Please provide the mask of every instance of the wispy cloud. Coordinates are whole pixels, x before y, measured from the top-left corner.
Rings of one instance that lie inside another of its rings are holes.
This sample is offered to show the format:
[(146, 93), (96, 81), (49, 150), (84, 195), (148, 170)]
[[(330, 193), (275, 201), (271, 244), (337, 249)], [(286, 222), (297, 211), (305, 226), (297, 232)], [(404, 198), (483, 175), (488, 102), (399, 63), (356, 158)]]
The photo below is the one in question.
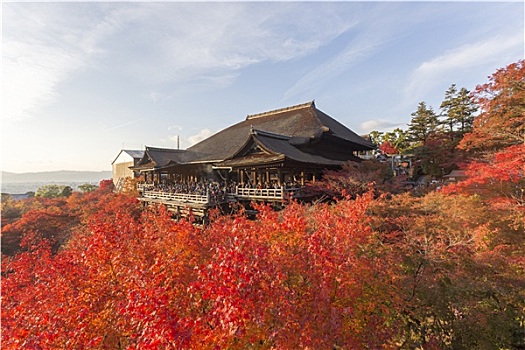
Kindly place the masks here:
[(105, 132), (110, 131), (124, 127), (129, 125), (134, 124), (138, 122), (143, 120), (143, 118), (139, 118), (141, 119), (132, 120), (124, 123), (122, 123), (118, 125), (103, 129), (102, 131)]
[(489, 66), (507, 60), (510, 62), (516, 54), (523, 54), (523, 33), (516, 33), (510, 36), (498, 35), (488, 39), (465, 45), (450, 50), (439, 56), (424, 62), (417, 67), (412, 73), (408, 84), (404, 91), (406, 98), (413, 100), (422, 99), (436, 86), (445, 82), (454, 83), (454, 77), (469, 71), (476, 70), (480, 67)]
[(303, 95), (309, 91), (322, 90), (324, 86), (341, 74), (364, 61), (373, 55), (379, 52), (389, 43), (400, 35), (412, 21), (419, 21), (420, 17), (414, 16), (414, 20), (406, 13), (400, 13), (396, 15), (396, 5), (388, 4), (378, 4), (377, 6), (367, 7), (365, 11), (360, 11), (358, 6), (354, 11), (346, 13), (346, 18), (348, 26), (348, 32), (344, 34), (348, 44), (334, 56), (322, 62), (299, 80), (282, 95), (285, 100), (299, 95)]
[(366, 133), (374, 130), (383, 131), (389, 130), (393, 129), (397, 127), (405, 127), (404, 123), (394, 123), (389, 121), (383, 120), (367, 120), (369, 121), (362, 122), (360, 125), (360, 129), (364, 132)]
[(136, 80), (155, 93), (144, 92), (154, 103), (169, 98), (170, 94), (182, 89), (197, 89), (222, 88), (230, 85), (245, 67), (263, 62), (277, 62), (296, 59), (313, 52), (348, 29), (348, 21), (331, 6), (313, 3), (307, 7), (294, 3), (280, 3), (278, 7), (271, 3), (197, 3), (4, 3), (3, 63), (4, 97), (3, 115), (8, 119), (16, 120), (37, 114), (40, 109), (53, 103), (61, 95), (60, 84), (70, 79), (83, 70), (103, 70)]
[(210, 130), (206, 128), (201, 130), (200, 130), (198, 134), (188, 137), (189, 146), (191, 146), (213, 135), (213, 132)]
[(169, 126), (168, 127), (168, 131), (182, 131), (183, 129), (184, 128), (180, 125), (171, 125)]
[[(144, 58), (150, 62), (139, 60), (126, 67), (130, 71), (141, 72), (141, 78), (150, 83), (168, 82), (175, 88), (185, 83), (197, 88), (229, 86), (243, 68), (263, 62), (278, 62), (296, 59), (313, 52), (349, 28), (347, 19), (328, 5), (312, 4), (307, 7), (292, 3), (279, 3), (279, 7), (271, 3), (183, 3), (178, 4), (143, 4), (148, 23), (157, 23), (147, 29), (147, 34), (136, 37), (132, 47), (122, 47), (130, 52), (140, 46), (143, 52), (152, 52)], [(139, 31), (142, 24), (134, 23)], [(151, 37), (162, 39), (152, 41)]]
[(4, 3), (3, 8), (3, 61), (2, 66), (3, 82), (2, 91), (3, 99), (2, 114), (7, 121), (14, 121), (26, 118), (36, 113), (42, 108), (54, 102), (59, 95), (58, 85), (70, 78), (72, 74), (86, 67), (89, 58), (98, 53), (97, 46), (98, 41), (113, 30), (114, 25), (106, 23), (106, 25), (94, 24), (79, 14), (86, 9), (79, 3), (70, 5), (47, 3)]

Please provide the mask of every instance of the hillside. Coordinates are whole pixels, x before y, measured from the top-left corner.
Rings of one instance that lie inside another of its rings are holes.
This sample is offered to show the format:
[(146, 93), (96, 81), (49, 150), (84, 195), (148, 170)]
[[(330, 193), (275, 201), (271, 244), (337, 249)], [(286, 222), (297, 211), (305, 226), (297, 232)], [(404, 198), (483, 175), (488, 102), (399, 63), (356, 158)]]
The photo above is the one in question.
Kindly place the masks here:
[(111, 171), (73, 171), (63, 170), (61, 171), (37, 172), (22, 173), (2, 172), (2, 182), (7, 183), (42, 182), (40, 183), (55, 182), (98, 182), (105, 179), (109, 179), (113, 176)]

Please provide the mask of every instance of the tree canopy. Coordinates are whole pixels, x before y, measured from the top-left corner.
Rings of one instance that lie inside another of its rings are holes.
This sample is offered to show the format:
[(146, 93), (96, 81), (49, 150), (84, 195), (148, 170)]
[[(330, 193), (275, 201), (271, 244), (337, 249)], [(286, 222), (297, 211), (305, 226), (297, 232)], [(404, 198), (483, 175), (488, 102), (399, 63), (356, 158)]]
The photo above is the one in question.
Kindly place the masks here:
[(489, 77), (489, 82), (478, 86), (475, 92), (476, 103), (482, 108), (479, 116), (475, 118), (473, 131), (465, 136), (459, 146), (467, 151), (482, 152), (494, 152), (509, 146), (525, 142), (525, 60), (521, 60), (497, 71)]
[[(2, 199), (2, 211), (13, 208), (13, 220), (2, 227), (2, 349), (252, 349), (523, 349), (525, 345), (525, 205), (524, 194), (525, 144), (496, 136), (491, 148), (482, 155), (475, 152), (466, 168), (467, 179), (424, 194), (396, 191), (380, 163), (368, 162), (350, 165), (341, 171), (328, 173), (318, 187), (334, 195), (331, 203), (290, 203), (279, 212), (266, 205), (252, 203), (258, 214), (249, 220), (243, 210), (228, 216), (212, 213), (210, 225), (198, 227), (185, 220), (175, 221), (164, 206), (145, 207), (131, 194), (114, 193), (111, 180), (101, 182), (99, 189), (51, 198), (41, 196), (16, 202)], [(487, 134), (486, 124), (474, 122), (470, 135)], [(496, 126), (495, 118), (488, 123), (492, 129), (512, 131), (505, 125)], [(425, 146), (439, 139), (436, 135), (426, 137)], [(520, 105), (513, 99), (497, 98), (500, 103), (507, 101)], [(13, 250), (4, 251), (6, 239)]]
[(68, 197), (72, 194), (73, 190), (70, 186), (64, 185), (56, 185), (53, 184), (49, 185), (45, 185), (37, 189), (36, 193), (35, 194), (36, 197), (51, 198), (64, 197)]

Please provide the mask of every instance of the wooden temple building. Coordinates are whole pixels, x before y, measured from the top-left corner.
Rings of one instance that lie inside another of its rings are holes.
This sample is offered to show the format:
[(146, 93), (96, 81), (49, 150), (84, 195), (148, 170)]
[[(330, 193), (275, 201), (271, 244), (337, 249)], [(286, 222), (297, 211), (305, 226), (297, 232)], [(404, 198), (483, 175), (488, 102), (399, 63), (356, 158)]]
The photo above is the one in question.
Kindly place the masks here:
[(313, 101), (303, 104), (247, 116), (245, 120), (223, 130), (185, 150), (146, 147), (142, 158), (134, 165), (130, 169), (141, 174), (145, 181), (139, 185), (140, 195), (139, 199), (147, 203), (162, 203), (178, 214), (183, 215), (189, 211), (198, 216), (205, 216), (208, 208), (233, 201), (250, 201), (283, 202), (298, 192), (299, 188), (309, 182), (314, 182), (320, 178), (326, 169), (339, 169), (342, 164), (351, 161), (360, 161), (357, 152), (374, 149), (374, 145), (318, 109)]

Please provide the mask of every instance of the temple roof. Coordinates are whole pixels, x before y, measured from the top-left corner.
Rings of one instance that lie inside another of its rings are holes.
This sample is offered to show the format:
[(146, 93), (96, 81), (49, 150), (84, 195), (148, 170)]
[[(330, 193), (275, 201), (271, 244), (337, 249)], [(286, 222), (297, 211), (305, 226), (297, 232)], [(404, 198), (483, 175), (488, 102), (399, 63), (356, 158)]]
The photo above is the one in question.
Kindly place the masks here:
[[(252, 129), (248, 139), (240, 150), (229, 159), (216, 164), (219, 167), (228, 167), (245, 166), (289, 161), (308, 164), (314, 164), (317, 166), (330, 166), (341, 165), (342, 161), (327, 158), (320, 155), (305, 152), (299, 148), (302, 144), (294, 138), (283, 135)], [(359, 159), (350, 153), (344, 161)]]
[(169, 164), (184, 164), (192, 159), (196, 158), (196, 154), (187, 150), (169, 149), (146, 146), (143, 157), (142, 158), (133, 169), (154, 169), (163, 167)]
[(115, 162), (123, 152), (127, 154), (134, 159), (140, 159), (143, 157), (144, 153), (144, 151), (142, 150), (130, 150), (122, 149), (112, 162), (113, 165)]
[[(214, 163), (217, 167), (255, 164), (267, 164), (286, 161), (304, 163), (320, 166), (339, 165), (347, 161), (356, 161), (360, 159), (352, 155), (354, 151), (374, 149), (374, 145), (368, 140), (361, 137), (343, 125), (316, 108), (314, 101), (307, 103), (247, 116), (245, 120), (229, 127), (221, 131), (185, 150), (159, 148), (147, 146), (141, 159), (132, 169), (137, 170), (159, 170), (166, 167), (204, 163)], [(249, 150), (254, 147), (258, 147), (259, 151), (255, 152)]]
[(324, 134), (345, 143), (350, 151), (367, 150), (375, 148), (370, 141), (364, 139), (343, 125), (316, 108), (314, 101), (307, 103), (253, 115), (248, 115), (246, 119), (219, 132), (187, 149), (201, 155), (193, 161), (220, 161), (231, 158), (244, 144), (252, 128), (262, 131), (281, 135), (295, 139), (291, 142), (317, 142)]

